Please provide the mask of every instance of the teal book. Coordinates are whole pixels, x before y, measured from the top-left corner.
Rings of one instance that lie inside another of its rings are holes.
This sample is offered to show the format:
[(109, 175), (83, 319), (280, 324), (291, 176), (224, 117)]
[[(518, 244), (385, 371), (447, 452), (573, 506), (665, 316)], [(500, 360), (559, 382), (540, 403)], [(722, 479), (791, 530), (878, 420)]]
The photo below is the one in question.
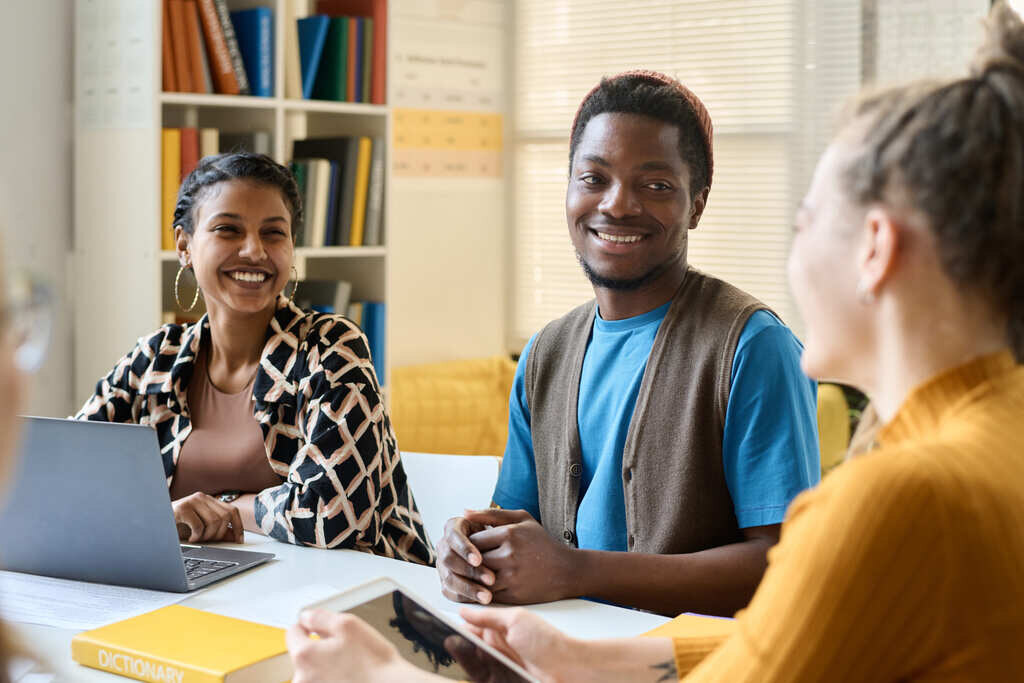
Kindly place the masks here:
[(313, 99), (319, 99), (337, 101), (342, 101), (346, 99), (349, 46), (348, 42), (347, 17), (330, 17), (330, 24), (313, 90)]
[(385, 357), (386, 303), (381, 302), (365, 301), (363, 305), (363, 318), (361, 326), (367, 337), (371, 359), (377, 375), (380, 386), (386, 384), (385, 370), (386, 366)]
[(315, 15), (297, 20), (298, 27), (300, 62), (300, 68), (302, 79), (303, 98), (311, 100), (317, 74), (321, 61), (323, 52), (331, 21), (326, 15)]

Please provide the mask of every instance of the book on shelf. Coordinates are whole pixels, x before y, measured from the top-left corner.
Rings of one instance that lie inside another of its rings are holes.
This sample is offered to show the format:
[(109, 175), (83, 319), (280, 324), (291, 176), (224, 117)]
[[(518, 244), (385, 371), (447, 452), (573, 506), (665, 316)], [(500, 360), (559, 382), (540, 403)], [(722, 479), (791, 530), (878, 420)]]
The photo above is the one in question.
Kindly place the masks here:
[(377, 374), (378, 382), (382, 385), (386, 384), (385, 370), (386, 366), (385, 357), (386, 303), (366, 300), (363, 305), (361, 326), (367, 338), (371, 359)]
[(185, 127), (180, 129), (181, 162), (180, 163), (180, 180), (183, 181), (196, 167), (200, 158), (200, 152), (199, 129), (192, 127)]
[(327, 34), (324, 43), (319, 66), (315, 77), (312, 95), (313, 99), (320, 99), (341, 101), (345, 99), (347, 84), (347, 64), (349, 48), (348, 20), (343, 17), (329, 19)]
[(346, 314), (346, 317), (361, 327), (362, 326), (364, 306), (362, 301), (350, 301)]
[[(228, 39), (218, 9), (216, 0), (197, 0), (204, 40), (210, 64), (211, 74), (215, 91), (220, 94), (238, 95), (242, 93), (238, 76), (236, 72)], [(234, 49), (238, 51), (237, 42)]]
[(268, 97), (273, 96), (273, 46), (274, 42), (273, 33), (274, 18), (272, 9), (267, 7), (257, 7), (249, 9), (237, 11), (230, 14), (237, 38), (245, 70), (250, 84), (251, 94), (255, 96)]
[(206, 93), (213, 92), (210, 86), (211, 80), (204, 66), (206, 62), (204, 55), (204, 48), (199, 26), (200, 24), (196, 0), (184, 0), (184, 28), (185, 32), (182, 37), (184, 47), (188, 60), (188, 67), (190, 71), (191, 92)]
[(361, 91), (356, 101), (367, 103), (372, 102), (371, 95), (371, 84), (373, 71), (374, 51), (374, 31), (373, 27), (374, 21), (372, 17), (361, 18), (363, 29), (362, 40), (361, 45), (362, 49), (361, 72)]
[[(381, 227), (383, 217), (384, 153), (383, 138), (341, 136), (336, 137), (295, 140), (292, 148), (293, 168), (298, 182), (305, 190), (307, 207), (315, 207), (319, 181), (327, 184), (326, 207), (322, 214), (307, 208), (303, 246), (376, 246), (382, 244)], [(312, 159), (323, 159), (332, 162), (332, 174), (324, 176), (324, 181), (314, 178), (304, 166)], [(318, 223), (324, 221), (322, 230)]]
[(314, 87), (330, 25), (330, 19), (323, 15), (314, 15), (297, 20), (300, 62), (302, 78), (302, 94), (304, 99), (312, 99)]
[(220, 143), (219, 130), (215, 128), (200, 128), (199, 133), (200, 159), (208, 156), (220, 154)]
[(285, 98), (302, 99), (302, 80), (301, 63), (299, 55), (299, 45), (297, 21), (302, 11), (294, 2), (285, 2), (283, 9), (284, 13), (283, 24), (285, 28), (284, 45), (284, 94)]
[(343, 280), (332, 281), (304, 280), (301, 284), (296, 297), (296, 302), (302, 309), (311, 309), (326, 313), (338, 313), (345, 316), (349, 307), (352, 289), (352, 283)]
[(174, 65), (173, 42), (171, 39), (171, 30), (169, 0), (162, 0), (162, 89), (165, 91), (177, 91), (178, 88)]
[(363, 52), (365, 40), (366, 17), (354, 17), (351, 21), (351, 25), (354, 25), (354, 32), (355, 41), (354, 48), (352, 52), (350, 65), (352, 85), (350, 87), (348, 101), (355, 102), (362, 102), (363, 61), (364, 57)]
[(279, 682), (289, 680), (293, 672), (283, 629), (178, 605), (172, 605), (75, 635), (71, 640), (72, 659), (85, 666), (144, 681), (174, 681), (178, 683), (197, 683), (261, 681)]
[(220, 133), (220, 152), (239, 152), (243, 151), (258, 154), (271, 155), (271, 132), (262, 130), (239, 133)]
[(357, 88), (356, 83), (357, 58), (359, 49), (358, 19), (354, 17), (343, 17), (347, 30), (347, 40), (348, 50), (345, 61), (346, 81), (346, 86), (344, 98), (338, 98), (351, 102), (355, 102), (356, 92)]
[(169, 36), (173, 44), (173, 48), (170, 52), (174, 61), (175, 82), (179, 91), (184, 92), (193, 92), (191, 69), (187, 49), (187, 32), (185, 0), (168, 0), (168, 15), (170, 23)]
[(174, 250), (173, 225), (173, 218), (181, 175), (181, 129), (169, 128), (162, 128), (161, 135), (162, 162), (161, 167), (161, 248), (165, 250)]
[(165, 91), (229, 94), (249, 94), (249, 85), (238, 42), (228, 9), (226, 0), (165, 0), (162, 58), (163, 87)]
[(371, 138), (364, 136), (358, 139), (358, 153), (354, 191), (351, 223), (350, 246), (362, 246), (364, 234), (366, 201), (370, 170), (370, 165), (372, 149), (372, 143)]
[(365, 96), (352, 100), (381, 104), (385, 104), (386, 75), (387, 0), (317, 0), (315, 9), (317, 13), (335, 17), (341, 16), (358, 17), (372, 20), (365, 22), (364, 41), (369, 44), (369, 51), (363, 54), (369, 54), (368, 62), (363, 68), (364, 76), (368, 81), (368, 86), (365, 90)]
[(363, 237), (363, 246), (379, 246), (383, 244), (382, 231), (382, 224), (384, 189), (384, 149), (383, 138), (375, 136), (372, 140), (372, 153), (366, 203), (365, 227)]

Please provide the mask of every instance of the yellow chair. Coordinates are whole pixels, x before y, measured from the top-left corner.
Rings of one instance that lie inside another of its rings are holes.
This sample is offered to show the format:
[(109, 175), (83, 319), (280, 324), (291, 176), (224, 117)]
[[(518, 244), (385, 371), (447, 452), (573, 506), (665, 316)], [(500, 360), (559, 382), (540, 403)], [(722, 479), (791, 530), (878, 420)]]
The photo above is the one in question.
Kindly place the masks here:
[(516, 364), (508, 356), (496, 356), (489, 358), (453, 361), (392, 368), (390, 408), (399, 446), (404, 451), (461, 455), (503, 455), (507, 437), (508, 405)]
[[(462, 455), (503, 455), (507, 436), (508, 400), (517, 364), (505, 355), (487, 358), (453, 361), (393, 368), (391, 387), (391, 413), (400, 448), (405, 451)], [(843, 461), (850, 438), (848, 407), (844, 394), (838, 385), (822, 383), (818, 388), (818, 424), (822, 474)]]

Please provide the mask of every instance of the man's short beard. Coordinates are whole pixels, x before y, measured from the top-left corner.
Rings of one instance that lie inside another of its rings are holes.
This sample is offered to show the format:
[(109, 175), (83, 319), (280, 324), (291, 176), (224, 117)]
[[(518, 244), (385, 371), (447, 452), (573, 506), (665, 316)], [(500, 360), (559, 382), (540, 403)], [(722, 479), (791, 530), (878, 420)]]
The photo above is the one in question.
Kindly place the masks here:
[(651, 283), (664, 273), (672, 261), (671, 259), (657, 265), (644, 274), (636, 278), (626, 279), (616, 279), (603, 276), (594, 271), (590, 265), (584, 260), (581, 254), (577, 250), (576, 257), (585, 275), (594, 287), (618, 291), (633, 291), (641, 288)]

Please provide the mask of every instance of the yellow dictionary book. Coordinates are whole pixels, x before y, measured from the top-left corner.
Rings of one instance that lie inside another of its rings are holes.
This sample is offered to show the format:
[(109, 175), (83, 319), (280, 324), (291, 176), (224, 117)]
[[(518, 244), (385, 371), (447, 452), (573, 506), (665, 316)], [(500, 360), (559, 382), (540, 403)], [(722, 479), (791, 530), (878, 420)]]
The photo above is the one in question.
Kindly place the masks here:
[(162, 221), (161, 238), (161, 250), (174, 250), (173, 229), (173, 216), (180, 182), (181, 168), (181, 130), (174, 128), (162, 128), (162, 193), (161, 216)]
[(363, 246), (364, 229), (372, 145), (371, 137), (360, 137), (359, 142), (354, 191), (352, 221), (350, 239), (350, 246)]
[(160, 683), (282, 683), (291, 679), (293, 671), (282, 629), (219, 615), (179, 605), (173, 605), (75, 635), (72, 640), (72, 658), (80, 664), (139, 680)]

